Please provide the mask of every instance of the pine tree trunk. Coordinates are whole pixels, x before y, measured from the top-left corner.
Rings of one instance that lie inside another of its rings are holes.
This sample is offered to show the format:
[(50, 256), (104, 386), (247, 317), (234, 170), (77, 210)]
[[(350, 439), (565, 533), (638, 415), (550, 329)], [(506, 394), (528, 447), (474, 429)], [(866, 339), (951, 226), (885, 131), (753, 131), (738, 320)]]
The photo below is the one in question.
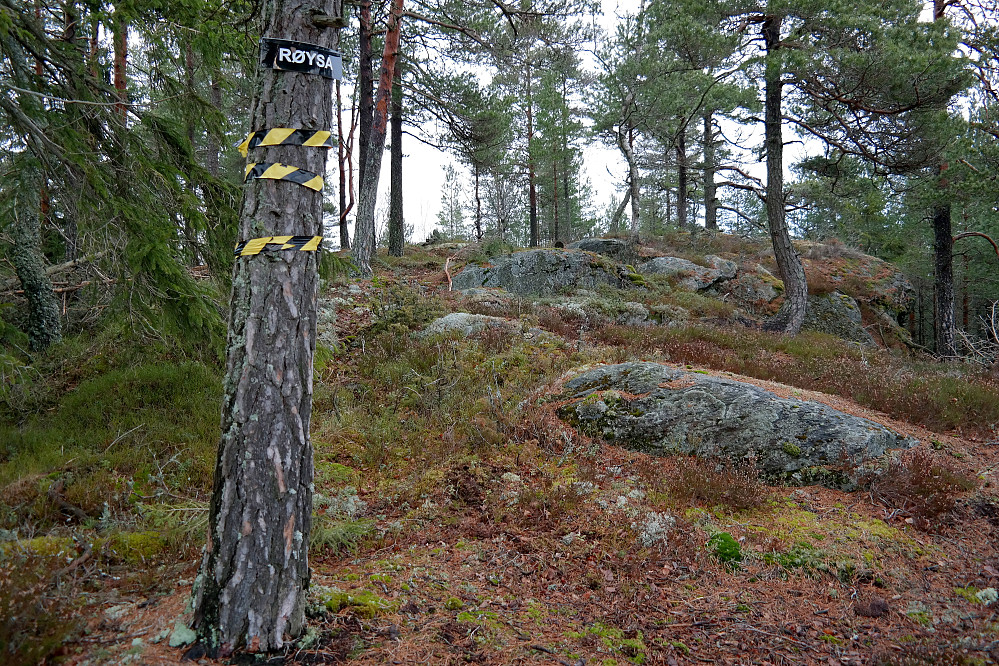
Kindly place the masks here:
[[(219, 174), (221, 143), (215, 132), (208, 131), (206, 137), (206, 167), (208, 171), (212, 176), (217, 178)], [(218, 73), (213, 72), (209, 88), (209, 98), (214, 108), (221, 110), (223, 101), (221, 85)]]
[(612, 216), (610, 223), (610, 230), (611, 234), (616, 234), (620, 232), (620, 223), (624, 212), (627, 207), (631, 197), (630, 186), (626, 191), (620, 203)]
[(526, 100), (527, 140), (527, 155), (529, 186), (529, 210), (530, 232), (529, 247), (537, 247), (540, 242), (539, 234), (537, 188), (533, 150), (533, 144), (534, 134), (533, 129), (532, 68), (528, 64), (527, 71), (527, 96)]
[(557, 163), (553, 161), (552, 167), (553, 183), (553, 200), (554, 210), (552, 239), (556, 244), (562, 240), (560, 236), (559, 203), (559, 187), (557, 167)]
[(686, 230), (688, 221), (687, 209), (688, 187), (688, 172), (686, 162), (686, 126), (681, 128), (677, 137), (676, 146), (677, 172), (678, 177), (677, 196), (677, 227), (681, 230)]
[[(13, 212), (13, 223), (10, 227), (13, 243), (10, 256), (28, 304), (27, 331), (31, 350), (40, 351), (61, 340), (61, 323), (59, 302), (45, 269), (45, 261), (41, 247), (41, 233), (39, 216), (40, 202), (37, 198), (30, 198), (26, 205), (15, 204)], [(24, 188), (37, 194), (38, 188)]]
[[(312, 379), (318, 291), (318, 252), (285, 250), (237, 258), (234, 268), (221, 436), (210, 508), (208, 541), (194, 591), (194, 622), (200, 641), (210, 655), (225, 656), (244, 646), (251, 651), (276, 651), (303, 631), (309, 577), (308, 548), (312, 518), (313, 458), (309, 433), (312, 405)], [(258, 65), (249, 128), (281, 127), (329, 130), (333, 121), (331, 81), (321, 76), (268, 69)], [(288, 181), (256, 179), (246, 183), (240, 218), (240, 240), (276, 235), (322, 235), (322, 194)], [(340, 15), (340, 0), (268, 0), (262, 10), (262, 35), (336, 47), (339, 41), (337, 32), (313, 27), (310, 10), (317, 8), (329, 15)], [(248, 160), (286, 163), (317, 174), (326, 173), (327, 150), (294, 146), (253, 148)]]
[(623, 124), (618, 131), (618, 144), (626, 160), (629, 170), (629, 177), (631, 212), (630, 229), (632, 235), (637, 236), (639, 232), (639, 213), (640, 209), (639, 202), (639, 172), (631, 138), (631, 129)]
[(390, 186), (389, 237), (388, 255), (398, 257), (403, 256), (405, 235), (403, 209), (403, 154), (402, 150), (403, 124), (403, 95), (401, 79), (402, 63), (398, 62), (396, 67), (392, 94), (391, 125)]
[(936, 306), (935, 319), (935, 338), (937, 355), (944, 357), (957, 357), (957, 352), (955, 334), (953, 260), (953, 246), (951, 208), (950, 203), (937, 206), (933, 212)]
[(768, 17), (763, 25), (763, 34), (767, 49), (767, 61), (765, 69), (765, 140), (767, 167), (766, 208), (770, 235), (780, 276), (784, 283), (784, 301), (778, 313), (764, 325), (765, 329), (797, 335), (804, 321), (807, 305), (807, 284), (803, 266), (793, 246), (787, 224), (783, 187), (782, 97), (782, 67), (774, 55), (780, 44), (780, 17)]
[(116, 109), (123, 122), (126, 118), (128, 97), (127, 92), (127, 60), (128, 24), (116, 16), (114, 23), (113, 45), (114, 49), (113, 70), (113, 83), (121, 103), (116, 105)]
[(480, 193), (480, 176), (479, 165), (474, 165), (474, 189), (476, 205), (475, 230), (477, 242), (481, 242), (483, 234), (482, 231), (482, 203)]
[(703, 145), (704, 167), (704, 191), (705, 229), (713, 231), (717, 231), (717, 203), (716, 194), (717, 190), (714, 178), (716, 166), (715, 161), (715, 151), (712, 113), (708, 111), (703, 115), (704, 126)]
[(354, 261), (363, 276), (369, 276), (373, 273), (370, 264), (374, 248), (374, 218), (377, 199), (377, 192), (386, 135), (389, 104), (392, 92), (395, 66), (399, 51), (400, 34), (404, 0), (392, 0), (388, 22), (377, 93), (375, 101), (371, 135), (366, 160), (364, 183), (359, 186), (357, 219), (353, 252)]
[(350, 249), (349, 235), (346, 222), (348, 212), (347, 205), (347, 171), (349, 167), (346, 162), (342, 113), (342, 97), (340, 80), (335, 82), (336, 97), (336, 117), (338, 140), (338, 171), (339, 183), (338, 198), (340, 248), (345, 251)]

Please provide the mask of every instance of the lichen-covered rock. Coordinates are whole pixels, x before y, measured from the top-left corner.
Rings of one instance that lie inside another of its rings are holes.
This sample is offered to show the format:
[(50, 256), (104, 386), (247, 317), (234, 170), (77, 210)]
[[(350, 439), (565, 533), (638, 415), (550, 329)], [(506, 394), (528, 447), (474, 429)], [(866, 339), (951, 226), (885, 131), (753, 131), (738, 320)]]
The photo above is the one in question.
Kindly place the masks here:
[(606, 256), (619, 263), (631, 265), (635, 265), (639, 259), (634, 242), (616, 238), (586, 238), (569, 244), (567, 248), (592, 252)]
[(908, 448), (918, 443), (871, 421), (843, 413), (818, 403), (785, 398), (755, 386), (724, 378), (686, 372), (655, 363), (633, 362), (591, 369), (567, 381), (564, 388), (572, 401), (559, 409), (559, 416), (583, 431), (629, 449), (657, 455), (691, 455), (737, 462), (753, 458), (764, 478), (775, 481), (849, 488), (854, 481), (840, 470), (878, 458), (891, 449)]
[(559, 295), (577, 288), (593, 288), (603, 284), (619, 287), (633, 286), (642, 277), (631, 273), (626, 267), (579, 250), (545, 249), (535, 249), (494, 257), (489, 265), (470, 264), (452, 279), (452, 289), (459, 290), (499, 287), (515, 294), (548, 297)]
[(863, 326), (860, 308), (856, 300), (849, 296), (838, 292), (833, 292), (828, 294), (809, 296), (807, 312), (802, 329), (826, 333), (847, 340), (873, 346), (876, 345), (875, 340)]
[(476, 314), (457, 312), (445, 316), (435, 320), (422, 330), (414, 335), (418, 338), (427, 338), (435, 335), (452, 334), (458, 334), (464, 337), (469, 337), (488, 329), (500, 330), (509, 335), (518, 335), (527, 340), (533, 340), (537, 342), (547, 342), (557, 339), (551, 334), (536, 327), (527, 328), (521, 320), (509, 320), (498, 317)]
[(556, 309), (563, 312), (568, 316), (585, 322), (586, 326), (593, 328), (612, 323), (623, 325), (639, 326), (650, 325), (657, 323), (652, 317), (648, 308), (640, 303), (628, 301), (614, 301), (594, 296), (581, 296), (567, 299), (552, 306)]
[(455, 312), (435, 320), (419, 333), (417, 337), (425, 337), (455, 332), (467, 337), (491, 327), (511, 330), (515, 327), (519, 328), (516, 324), (503, 318), (477, 314)]
[(321, 299), (318, 304), (317, 321), (317, 343), (331, 349), (337, 348), (339, 344), (339, 339), (335, 328), (337, 321), (337, 303), (331, 300)]
[(701, 266), (688, 260), (676, 257), (657, 257), (642, 264), (638, 267), (638, 271), (643, 274), (650, 275), (681, 276), (679, 284), (684, 288), (694, 291), (707, 289), (721, 282), (734, 278), (739, 270), (736, 263), (713, 255), (709, 255), (704, 258), (712, 267)]

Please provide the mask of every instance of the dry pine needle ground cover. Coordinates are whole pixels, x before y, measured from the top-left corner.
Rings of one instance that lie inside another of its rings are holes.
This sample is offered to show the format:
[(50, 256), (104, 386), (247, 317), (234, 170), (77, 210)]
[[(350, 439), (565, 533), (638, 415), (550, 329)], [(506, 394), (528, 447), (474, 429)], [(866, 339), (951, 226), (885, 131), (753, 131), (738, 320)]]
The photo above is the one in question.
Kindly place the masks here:
[[(627, 347), (623, 342), (648, 334), (619, 327), (542, 340), (496, 330), (466, 339), (413, 340), (409, 332), (444, 312), (467, 309), (441, 278), (440, 257), (430, 255), (391, 266), (359, 289), (335, 286), (332, 293), (354, 307), (343, 307), (336, 326), (344, 348), (318, 364), (314, 432), (323, 541), (312, 548), (314, 609), (308, 637), (281, 656), (242, 656), (233, 663), (370, 664), (979, 664), (999, 661), (999, 603), (988, 604), (988, 588), (999, 587), (999, 504), (993, 497), (999, 446), (988, 429), (967, 421), (948, 433), (927, 431), (891, 400), (860, 406), (848, 396), (822, 393), (814, 381), (779, 385), (794, 357), (776, 341), (757, 356), (775, 360), (769, 371), (739, 378), (794, 397), (821, 400), (917, 437), (923, 442), (864, 490), (848, 493), (819, 488), (773, 488), (760, 483), (751, 469), (645, 456), (582, 437), (553, 417), (560, 380), (567, 371), (586, 364), (636, 359), (678, 363), (727, 376), (746, 349), (721, 351), (726, 333), (715, 333), (705, 357), (728, 361), (693, 365), (694, 335)], [(186, 650), (168, 647), (165, 634), (183, 614), (197, 562), (195, 543), (176, 557), (104, 570), (107, 580), (74, 611), (86, 626), (48, 659), (68, 663), (178, 664)], [(533, 324), (555, 320), (549, 314), (521, 303), (510, 305)], [(83, 563), (60, 575), (70, 587), (93, 570)]]

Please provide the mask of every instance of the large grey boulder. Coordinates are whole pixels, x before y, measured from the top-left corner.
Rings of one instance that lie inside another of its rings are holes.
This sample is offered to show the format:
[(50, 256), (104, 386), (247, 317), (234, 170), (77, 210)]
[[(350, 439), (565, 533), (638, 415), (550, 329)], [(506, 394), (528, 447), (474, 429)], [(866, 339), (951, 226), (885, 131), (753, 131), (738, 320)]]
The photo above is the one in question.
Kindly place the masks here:
[(570, 249), (577, 249), (606, 256), (621, 264), (635, 265), (639, 259), (634, 242), (616, 238), (586, 238), (566, 245)]
[(574, 377), (565, 383), (565, 392), (572, 401), (559, 409), (560, 417), (589, 434), (632, 450), (663, 456), (678, 454), (739, 462), (754, 457), (762, 476), (771, 481), (849, 488), (853, 482), (849, 473), (841, 471), (878, 458), (891, 449), (910, 448), (917, 443), (874, 422), (846, 414), (819, 403), (780, 397), (773, 393), (743, 382), (683, 371), (655, 363), (633, 362), (596, 368)]
[(712, 267), (701, 266), (685, 259), (676, 257), (660, 257), (649, 260), (638, 267), (640, 273), (648, 275), (680, 276), (680, 286), (691, 291), (703, 290), (735, 277), (738, 271), (738, 265), (734, 262), (722, 259), (714, 255), (709, 255), (704, 258)]
[(499, 287), (515, 294), (548, 297), (559, 295), (578, 288), (594, 288), (602, 284), (618, 287), (634, 286), (634, 282), (642, 280), (637, 275), (630, 279), (628, 269), (608, 260), (602, 260), (590, 254), (577, 250), (547, 249), (534, 249), (493, 258), (488, 266), (473, 264), (466, 267), (452, 279), (452, 289), (459, 290)]
[(828, 294), (809, 296), (805, 319), (802, 328), (829, 334), (847, 340), (871, 346), (876, 346), (875, 340), (863, 326), (861, 310), (856, 300), (849, 296), (838, 292), (833, 292)]

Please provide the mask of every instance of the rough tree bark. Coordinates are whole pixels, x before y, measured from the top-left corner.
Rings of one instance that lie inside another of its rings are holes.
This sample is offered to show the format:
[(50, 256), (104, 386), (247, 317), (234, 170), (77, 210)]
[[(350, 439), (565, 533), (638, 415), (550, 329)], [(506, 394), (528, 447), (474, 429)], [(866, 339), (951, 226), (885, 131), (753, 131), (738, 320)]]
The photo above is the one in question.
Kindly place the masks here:
[(403, 95), (401, 77), (402, 63), (397, 61), (392, 94), (391, 117), (390, 193), (389, 230), (389, 240), (388, 255), (398, 257), (403, 256), (405, 235), (403, 209), (403, 154), (402, 150), (403, 122)]
[[(31, 350), (40, 351), (61, 340), (61, 324), (59, 302), (45, 268), (45, 261), (41, 248), (41, 236), (39, 215), (40, 201), (35, 197), (25, 205), (15, 204), (13, 211), (14, 219), (11, 228), (12, 246), (10, 256), (28, 304), (27, 331)], [(38, 195), (39, 187), (33, 186), (25, 189)]]
[(713, 122), (713, 114), (708, 110), (703, 116), (704, 127), (703, 142), (704, 170), (704, 196), (705, 218), (705, 229), (713, 231), (717, 230), (717, 187), (714, 180), (716, 167)]
[[(303, 631), (309, 576), (308, 550), (312, 508), (313, 456), (309, 435), (318, 289), (318, 253), (287, 250), (237, 258), (234, 267), (221, 435), (210, 507), (208, 540), (193, 595), (194, 623), (201, 644), (211, 656), (224, 656), (243, 646), (252, 651), (274, 651)], [(333, 124), (333, 81), (317, 75), (258, 68), (249, 127), (255, 129), (283, 127), (324, 130)], [(246, 183), (240, 217), (240, 240), (279, 235), (322, 235), (322, 194), (288, 181), (256, 179)], [(262, 35), (337, 47), (338, 32), (316, 28), (311, 21), (310, 10), (319, 9), (328, 15), (341, 15), (340, 0), (267, 0), (262, 9)], [(322, 175), (326, 170), (327, 150), (294, 146), (253, 148), (248, 160), (282, 162)]]
[(392, 92), (395, 66), (399, 51), (403, 0), (392, 0), (388, 20), (378, 86), (375, 101), (372, 128), (366, 159), (365, 178), (359, 187), (357, 220), (353, 252), (354, 262), (363, 276), (369, 276), (373, 273), (370, 264), (374, 246), (373, 237), (375, 208), (377, 201), (377, 192), (386, 135), (389, 104)]
[(765, 67), (765, 142), (767, 166), (766, 207), (770, 235), (780, 276), (784, 283), (784, 301), (778, 313), (764, 325), (765, 329), (795, 335), (799, 333), (805, 317), (807, 305), (807, 284), (803, 266), (792, 244), (787, 224), (783, 184), (783, 149), (781, 104), (783, 84), (782, 79), (783, 69), (775, 54), (780, 47), (781, 17), (769, 16), (763, 21), (762, 30), (767, 52), (767, 61)]

